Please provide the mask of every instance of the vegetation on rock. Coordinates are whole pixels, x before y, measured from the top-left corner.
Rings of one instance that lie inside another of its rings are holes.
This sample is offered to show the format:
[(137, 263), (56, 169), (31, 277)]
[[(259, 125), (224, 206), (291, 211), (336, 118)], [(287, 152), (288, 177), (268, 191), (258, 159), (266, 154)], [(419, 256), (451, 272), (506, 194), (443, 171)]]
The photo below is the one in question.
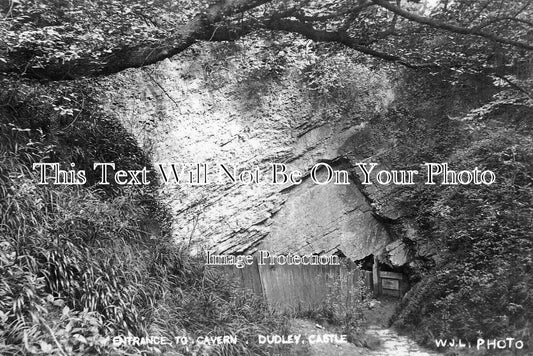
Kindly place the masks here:
[[(269, 352), (268, 348), (254, 349), (254, 343), (247, 347), (244, 342), (259, 332), (282, 331), (285, 326), (283, 317), (274, 314), (255, 296), (236, 292), (232, 284), (215, 274), (205, 271), (203, 260), (189, 259), (187, 252), (173, 243), (168, 232), (166, 213), (154, 197), (154, 186), (132, 187), (110, 186), (104, 190), (89, 176), (86, 186), (38, 185), (37, 171), (31, 168), (34, 162), (62, 162), (69, 169), (68, 162), (75, 162), (79, 169), (98, 161), (113, 162), (132, 168), (149, 164), (135, 142), (113, 118), (104, 116), (93, 99), (89, 83), (66, 84), (45, 86), (4, 81), (0, 127), (0, 208), (0, 269), (2, 280), (0, 287), (0, 348), (2, 355), (37, 354), (143, 354), (149, 351), (147, 347), (113, 345), (111, 338), (118, 335), (165, 336), (172, 340), (176, 336), (204, 336), (215, 330), (218, 334), (237, 335), (241, 341), (238, 345), (222, 345), (212, 351), (219, 352), (262, 354)], [(200, 344), (183, 353), (195, 354), (202, 351)], [(66, 102), (73, 116), (59, 109)]]
[[(211, 71), (242, 48), (264, 40), (256, 58), (237, 80), (244, 85), (257, 84), (258, 79), (274, 78), (285, 70), (294, 70), (314, 98), (337, 105), (334, 114), (356, 117), (362, 111), (354, 105), (354, 93), (377, 93), (385, 80), (394, 81), (396, 99), (392, 104), (386, 94), (362, 102), (390, 109), (363, 120), (357, 151), (358, 156), (376, 158), (400, 169), (419, 168), (420, 162), (447, 162), (457, 170), (481, 167), (494, 171), (498, 181), (490, 186), (421, 186), (393, 189), (387, 201), (373, 201), (378, 217), (386, 204), (402, 211), (402, 218), (388, 222), (396, 236), (407, 236), (405, 224), (415, 223), (416, 237), (404, 237), (415, 254), (421, 241), (433, 244), (430, 254), (418, 255), (408, 270), (415, 284), (395, 318), (396, 325), (416, 329), (423, 340), (458, 335), (468, 339), (512, 336), (530, 344), (533, 305), (532, 252), (533, 147), (530, 118), (533, 111), (531, 56), (533, 41), (532, 9), (528, 0), (498, 1), (392, 1), (380, 0), (336, 1), (227, 0), (223, 1), (26, 1), (2, 2), (0, 26), (0, 224), (0, 348), (3, 354), (143, 353), (138, 349), (114, 349), (106, 337), (122, 333), (174, 335), (179, 334), (236, 333), (244, 340), (259, 332), (281, 331), (286, 325), (259, 300), (235, 292), (170, 241), (166, 213), (149, 187), (92, 186), (97, 177), (89, 175), (87, 187), (37, 185), (33, 162), (72, 162), (81, 170), (98, 161), (113, 162), (133, 169), (151, 165), (144, 153), (113, 117), (106, 116), (96, 98), (105, 90), (98, 81), (84, 78), (113, 74), (129, 68), (144, 67), (188, 50), (212, 50), (217, 63), (202, 63), (213, 89), (223, 81)], [(239, 345), (242, 349), (213, 350), (220, 353), (267, 353), (269, 348)], [(195, 46), (198, 41), (223, 43), (210, 46)], [(349, 77), (353, 72), (369, 74), (363, 78)], [(382, 71), (358, 70), (378, 66)]]

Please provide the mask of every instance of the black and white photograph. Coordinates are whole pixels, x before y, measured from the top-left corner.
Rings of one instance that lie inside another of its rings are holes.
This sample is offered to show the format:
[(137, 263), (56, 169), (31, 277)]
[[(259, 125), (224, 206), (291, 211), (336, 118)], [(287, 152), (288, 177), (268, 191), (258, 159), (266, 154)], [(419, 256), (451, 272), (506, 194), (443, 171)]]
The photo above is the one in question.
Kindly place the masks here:
[(533, 0), (0, 0), (0, 355), (227, 356), (533, 356)]

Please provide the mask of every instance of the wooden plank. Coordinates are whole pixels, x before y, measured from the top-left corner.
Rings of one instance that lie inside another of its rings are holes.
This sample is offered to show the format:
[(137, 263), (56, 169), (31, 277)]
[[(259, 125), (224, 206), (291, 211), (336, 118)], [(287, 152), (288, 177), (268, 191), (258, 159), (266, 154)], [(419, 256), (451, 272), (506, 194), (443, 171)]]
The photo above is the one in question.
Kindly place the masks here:
[(385, 278), (402, 280), (403, 279), (403, 275), (400, 273), (392, 272), (380, 271), (379, 274), (381, 278)]
[(379, 269), (379, 264), (378, 260), (376, 256), (374, 256), (373, 267), (372, 273), (373, 277), (373, 291), (374, 295), (380, 295), (380, 287), (379, 278), (380, 274)]
[(217, 266), (217, 270), (222, 271), (236, 280), (238, 285), (252, 290), (257, 294), (264, 296), (270, 306), (277, 309), (286, 310), (298, 308), (314, 308), (330, 297), (348, 306), (355, 302), (353, 295), (354, 289), (361, 286), (360, 279), (364, 279), (364, 285), (371, 286), (373, 274), (369, 271), (360, 271), (355, 266), (313, 266), (291, 265), (266, 265), (260, 266), (255, 259), (253, 264), (240, 269), (230, 266)]
[(399, 280), (395, 279), (382, 278), (382, 287), (383, 289), (396, 290), (400, 290), (400, 285)]
[(371, 291), (373, 290), (372, 273), (372, 271), (363, 271), (365, 276), (365, 284), (369, 289)]

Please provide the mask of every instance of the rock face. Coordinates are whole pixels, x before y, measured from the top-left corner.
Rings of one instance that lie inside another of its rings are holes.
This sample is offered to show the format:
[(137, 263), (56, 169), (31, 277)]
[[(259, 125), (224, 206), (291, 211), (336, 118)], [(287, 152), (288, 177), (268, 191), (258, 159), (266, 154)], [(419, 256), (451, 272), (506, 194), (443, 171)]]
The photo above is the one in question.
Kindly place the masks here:
[[(216, 177), (221, 163), (240, 170), (259, 168), (261, 175), (268, 175), (272, 163), (284, 163), (288, 170), (298, 170), (305, 174), (301, 185), (290, 185), (232, 183), (229, 179), (209, 179), (208, 185), (164, 184), (159, 192), (174, 215), (173, 229), (176, 241), (190, 246), (192, 253), (211, 248), (221, 253), (251, 253), (259, 249), (268, 249), (277, 253), (291, 252), (302, 254), (320, 253), (329, 254), (339, 253), (356, 260), (382, 250), (392, 240), (383, 224), (374, 217), (369, 201), (359, 189), (353, 163), (364, 157), (354, 151), (354, 137), (364, 129), (365, 117), (385, 108), (393, 94), (384, 87), (380, 93), (361, 94), (360, 103), (361, 111), (358, 117), (345, 116), (333, 103), (319, 99), (303, 87), (299, 73), (287, 72), (275, 78), (243, 79), (236, 74), (245, 70), (236, 62), (229, 61), (223, 68), (212, 69), (208, 77), (200, 59), (184, 55), (173, 60), (167, 60), (145, 71), (137, 70), (119, 74), (106, 84), (110, 86), (109, 95), (104, 99), (109, 110), (113, 111), (151, 155), (154, 163), (175, 163), (191, 168), (198, 163), (207, 165), (209, 177)], [(349, 184), (316, 184), (309, 176), (310, 169), (319, 162), (329, 162), (333, 168), (350, 172)], [(405, 263), (405, 252), (397, 252), (394, 258), (395, 263)], [(369, 102), (371, 97), (383, 97), (381, 107)], [(209, 81), (216, 77), (216, 86)], [(397, 246), (390, 251), (402, 248)]]
[(258, 247), (278, 253), (287, 253), (291, 252), (301, 254), (326, 253), (324, 254), (341, 253), (355, 260), (359, 260), (375, 252), (389, 241), (389, 237), (382, 224), (378, 222), (372, 214), (371, 208), (365, 198), (352, 180), (349, 185), (339, 185), (333, 184), (317, 185), (308, 178), (305, 182), (289, 192), (283, 207), (272, 220), (269, 233)]

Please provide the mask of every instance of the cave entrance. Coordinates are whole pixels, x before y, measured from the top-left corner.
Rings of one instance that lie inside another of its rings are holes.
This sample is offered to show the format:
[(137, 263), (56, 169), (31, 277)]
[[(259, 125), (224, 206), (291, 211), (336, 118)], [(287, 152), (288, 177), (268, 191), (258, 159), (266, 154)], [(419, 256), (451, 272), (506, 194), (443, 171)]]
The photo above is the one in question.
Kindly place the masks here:
[(407, 291), (409, 287), (407, 276), (402, 272), (401, 268), (395, 268), (385, 263), (381, 263), (376, 255), (372, 254), (367, 256), (361, 260), (357, 261), (360, 265), (365, 274), (370, 275), (369, 278), (373, 283), (370, 283), (372, 292), (375, 296), (381, 296), (383, 295), (401, 298)]

